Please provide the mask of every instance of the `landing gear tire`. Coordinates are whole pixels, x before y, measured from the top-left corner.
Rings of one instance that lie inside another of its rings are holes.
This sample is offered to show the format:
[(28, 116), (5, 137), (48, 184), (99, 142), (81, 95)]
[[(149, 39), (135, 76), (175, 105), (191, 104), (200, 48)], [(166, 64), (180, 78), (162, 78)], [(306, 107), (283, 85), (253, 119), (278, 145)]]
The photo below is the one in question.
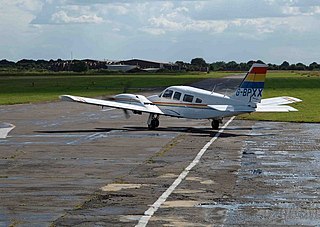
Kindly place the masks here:
[(153, 130), (158, 127), (159, 127), (159, 123), (160, 124), (158, 119), (156, 118), (155, 118), (151, 120), (150, 124), (148, 124), (148, 129)]
[(211, 125), (214, 130), (218, 130), (219, 128), (220, 121), (218, 120), (212, 120), (212, 121)]

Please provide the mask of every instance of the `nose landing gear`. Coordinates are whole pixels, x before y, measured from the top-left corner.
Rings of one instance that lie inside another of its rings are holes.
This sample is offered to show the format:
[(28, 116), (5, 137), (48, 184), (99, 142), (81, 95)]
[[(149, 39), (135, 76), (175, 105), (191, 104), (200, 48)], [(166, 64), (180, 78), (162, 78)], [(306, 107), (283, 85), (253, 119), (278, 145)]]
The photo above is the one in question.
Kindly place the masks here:
[(216, 120), (218, 119), (213, 119), (211, 123), (212, 129), (216, 130), (220, 129), (219, 128), (220, 123), (222, 123), (222, 119)]

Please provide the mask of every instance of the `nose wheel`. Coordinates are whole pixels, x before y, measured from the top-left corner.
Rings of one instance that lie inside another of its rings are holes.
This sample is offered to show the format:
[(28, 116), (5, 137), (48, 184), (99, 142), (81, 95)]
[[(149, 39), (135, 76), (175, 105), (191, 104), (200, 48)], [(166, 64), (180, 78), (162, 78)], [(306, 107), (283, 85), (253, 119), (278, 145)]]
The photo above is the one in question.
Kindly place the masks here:
[(150, 114), (148, 121), (148, 128), (149, 130), (153, 130), (157, 128), (157, 126), (158, 128), (160, 123), (159, 120), (159, 115), (156, 115)]

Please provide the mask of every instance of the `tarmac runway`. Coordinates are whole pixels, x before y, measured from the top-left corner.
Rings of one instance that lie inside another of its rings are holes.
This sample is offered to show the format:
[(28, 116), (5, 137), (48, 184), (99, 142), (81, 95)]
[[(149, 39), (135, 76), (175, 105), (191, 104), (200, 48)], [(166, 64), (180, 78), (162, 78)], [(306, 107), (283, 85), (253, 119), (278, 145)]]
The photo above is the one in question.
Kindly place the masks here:
[[(134, 115), (129, 119), (125, 119), (121, 110), (106, 109), (66, 102), (49, 103), (6, 106), (0, 106), (0, 120), (3, 129), (15, 125), (5, 138), (0, 138), (0, 226), (135, 226), (140, 222), (140, 226), (240, 226), (291, 226), (295, 225), (320, 226), (320, 151), (319, 138), (320, 128), (318, 124), (299, 124), (276, 122), (259, 122), (234, 120), (219, 134), (211, 130), (209, 120), (191, 120), (162, 117), (159, 130), (149, 131), (146, 126), (147, 115), (138, 116)], [(144, 214), (171, 187), (171, 191), (154, 212)], [(181, 174), (198, 158), (192, 167), (182, 178)], [(143, 216), (148, 216), (147, 221), (143, 223)], [(179, 184), (174, 183), (180, 178)]]

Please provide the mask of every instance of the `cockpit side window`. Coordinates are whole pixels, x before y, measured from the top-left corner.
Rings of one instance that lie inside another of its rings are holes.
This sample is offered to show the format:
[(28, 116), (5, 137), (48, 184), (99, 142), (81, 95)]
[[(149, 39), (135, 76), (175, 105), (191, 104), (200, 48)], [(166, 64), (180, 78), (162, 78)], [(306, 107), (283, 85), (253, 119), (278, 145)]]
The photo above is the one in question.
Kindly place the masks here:
[(164, 92), (162, 97), (165, 98), (171, 99), (172, 95), (173, 95), (173, 91), (169, 89)]
[(202, 100), (198, 98), (197, 97), (195, 102), (198, 103), (202, 103)]
[(188, 102), (192, 102), (194, 97), (194, 96), (186, 94), (185, 94), (183, 98), (183, 101)]
[(175, 100), (180, 100), (182, 94), (179, 92), (175, 92), (173, 98)]

